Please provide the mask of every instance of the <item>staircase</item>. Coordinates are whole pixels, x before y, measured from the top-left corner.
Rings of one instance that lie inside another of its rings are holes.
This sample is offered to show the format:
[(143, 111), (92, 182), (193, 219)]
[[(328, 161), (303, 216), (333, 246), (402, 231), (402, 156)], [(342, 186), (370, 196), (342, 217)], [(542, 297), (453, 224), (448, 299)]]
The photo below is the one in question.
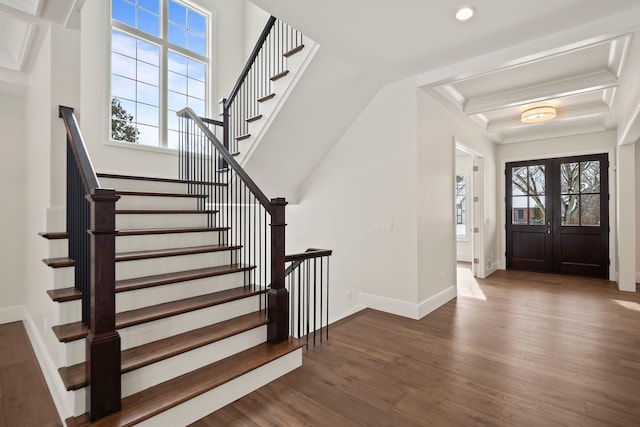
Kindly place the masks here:
[[(246, 277), (256, 266), (238, 262), (241, 246), (226, 244), (229, 228), (208, 226), (209, 216), (217, 213), (197, 207), (206, 194), (190, 194), (187, 187), (211, 183), (116, 175), (98, 175), (101, 186), (115, 189), (120, 198), (116, 206), (116, 309), (115, 324), (121, 338), (122, 410), (91, 424), (85, 412), (86, 390), (89, 384), (85, 359), (85, 339), (88, 329), (79, 316), (81, 293), (72, 286), (74, 261), (58, 253), (44, 262), (56, 271), (55, 287), (47, 293), (57, 304), (58, 316), (63, 323), (52, 327), (67, 361), (58, 371), (77, 416), (67, 420), (67, 425), (126, 426), (143, 422), (147, 425), (186, 425), (301, 365), (301, 342), (292, 338), (277, 344), (267, 343), (266, 287), (262, 284), (246, 284)], [(65, 232), (42, 235), (51, 240), (67, 239)]]

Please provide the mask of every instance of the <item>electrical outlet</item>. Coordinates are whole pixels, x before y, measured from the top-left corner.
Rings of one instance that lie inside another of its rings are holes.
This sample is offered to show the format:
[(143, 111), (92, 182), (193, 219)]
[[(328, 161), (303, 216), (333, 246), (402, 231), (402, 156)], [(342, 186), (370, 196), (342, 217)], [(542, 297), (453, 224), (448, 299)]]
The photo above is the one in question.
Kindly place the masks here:
[(389, 220), (384, 220), (386, 221), (380, 221), (376, 222), (375, 227), (378, 230), (384, 230), (389, 231), (393, 229), (393, 221)]
[(346, 297), (348, 301), (350, 301), (352, 297), (352, 295), (351, 291), (347, 291), (346, 293)]

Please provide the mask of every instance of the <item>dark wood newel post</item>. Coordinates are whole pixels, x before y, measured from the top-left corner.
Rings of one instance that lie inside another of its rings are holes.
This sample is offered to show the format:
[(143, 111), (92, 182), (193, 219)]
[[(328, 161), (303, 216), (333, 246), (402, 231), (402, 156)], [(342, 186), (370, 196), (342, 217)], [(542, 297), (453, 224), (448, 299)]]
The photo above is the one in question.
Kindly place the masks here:
[(289, 335), (289, 301), (288, 292), (285, 286), (285, 208), (288, 202), (283, 198), (271, 199), (271, 286), (268, 293), (268, 314), (269, 322), (267, 328), (267, 337), (269, 342), (276, 343), (287, 340)]
[(227, 100), (228, 99), (224, 98), (220, 100), (220, 105), (222, 110), (223, 126), (223, 143), (224, 147), (228, 150), (230, 149), (229, 132), (229, 110), (227, 104)]
[(91, 225), (90, 233), (91, 247), (91, 306), (90, 329), (86, 340), (87, 374), (90, 384), (87, 396), (87, 406), (91, 420), (93, 421), (120, 410), (121, 406), (121, 397), (120, 338), (115, 326), (115, 205), (119, 197), (112, 189), (95, 189), (87, 197), (90, 203)]

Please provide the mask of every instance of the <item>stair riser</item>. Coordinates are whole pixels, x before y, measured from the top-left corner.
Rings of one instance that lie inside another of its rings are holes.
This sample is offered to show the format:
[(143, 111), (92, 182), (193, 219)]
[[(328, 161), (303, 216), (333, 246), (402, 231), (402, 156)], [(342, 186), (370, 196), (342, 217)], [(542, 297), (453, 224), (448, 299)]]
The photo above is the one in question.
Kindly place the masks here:
[[(121, 338), (121, 348), (124, 350), (181, 333), (213, 324), (256, 311), (260, 308), (260, 302), (257, 296), (239, 300), (154, 321), (118, 330)], [(85, 361), (85, 338), (68, 343), (60, 343), (64, 348), (60, 350), (62, 355), (66, 354), (65, 367)], [(264, 309), (264, 298), (263, 296), (262, 307)]]
[(179, 183), (171, 183), (150, 181), (107, 178), (99, 178), (100, 185), (105, 188), (110, 188), (122, 191), (158, 192), (171, 193), (189, 193), (189, 187), (187, 184)]
[[(177, 300), (243, 286), (244, 271), (235, 273), (166, 285), (119, 293), (116, 294), (116, 311), (121, 312), (140, 308), (148, 306)], [(53, 319), (54, 324), (60, 324), (76, 322), (81, 320), (81, 300), (57, 303), (55, 307), (56, 313)]]
[(237, 250), (230, 250), (216, 252), (176, 256), (126, 261), (121, 261), (116, 264), (116, 280), (122, 280), (139, 277), (204, 268), (231, 264), (237, 256)]
[(48, 258), (59, 258), (68, 257), (68, 239), (52, 239), (48, 241)]
[(232, 402), (252, 392), (302, 365), (302, 348), (251, 371), (244, 375), (166, 411), (138, 424), (139, 427), (158, 427), (187, 425), (196, 421)]
[(192, 227), (202, 227), (207, 226), (207, 214), (116, 214), (116, 229), (142, 229), (165, 228)]
[(168, 248), (180, 248), (224, 243), (226, 238), (226, 232), (213, 232), (179, 233), (146, 235), (124, 236), (118, 236), (116, 239), (116, 253), (135, 251), (150, 250)]
[(68, 267), (54, 268), (48, 268), (48, 273), (49, 277), (54, 289), (59, 289), (64, 288), (73, 287), (75, 282), (74, 274), (75, 270), (73, 266)]
[(118, 210), (133, 209), (175, 209), (190, 210), (198, 209), (198, 199), (194, 198), (184, 197), (142, 196), (122, 195), (116, 206)]

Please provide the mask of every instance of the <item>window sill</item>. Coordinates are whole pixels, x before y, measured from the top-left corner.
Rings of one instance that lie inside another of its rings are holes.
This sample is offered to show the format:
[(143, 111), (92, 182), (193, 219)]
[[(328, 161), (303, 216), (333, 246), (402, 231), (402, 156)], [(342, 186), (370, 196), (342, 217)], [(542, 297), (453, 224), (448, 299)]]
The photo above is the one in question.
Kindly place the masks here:
[(160, 147), (152, 146), (148, 145), (123, 142), (118, 141), (109, 139), (108, 141), (104, 143), (105, 145), (122, 148), (154, 152), (163, 154), (172, 155), (177, 155), (178, 151), (175, 149)]

